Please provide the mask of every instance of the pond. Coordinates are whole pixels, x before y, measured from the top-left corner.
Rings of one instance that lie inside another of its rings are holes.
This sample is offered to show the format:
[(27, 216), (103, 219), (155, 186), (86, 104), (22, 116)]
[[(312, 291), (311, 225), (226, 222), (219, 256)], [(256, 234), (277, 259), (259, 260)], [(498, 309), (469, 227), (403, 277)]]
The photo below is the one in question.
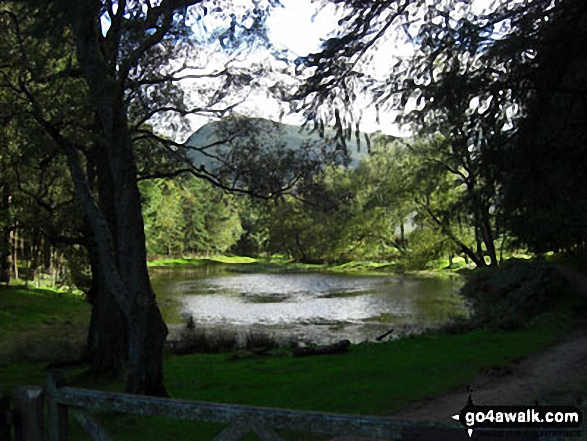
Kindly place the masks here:
[(395, 337), (438, 327), (448, 322), (455, 316), (467, 315), (467, 309), (457, 292), (461, 282), (457, 279), (419, 278), (399, 276), (353, 276), (328, 273), (268, 273), (246, 274), (221, 272), (211, 273), (182, 269), (166, 269), (153, 271), (153, 284), (164, 318), (172, 331), (184, 328), (189, 317), (193, 318), (196, 329), (242, 332), (265, 332), (282, 341), (294, 341), (306, 343), (326, 344), (345, 339), (355, 343), (374, 339), (393, 327)]

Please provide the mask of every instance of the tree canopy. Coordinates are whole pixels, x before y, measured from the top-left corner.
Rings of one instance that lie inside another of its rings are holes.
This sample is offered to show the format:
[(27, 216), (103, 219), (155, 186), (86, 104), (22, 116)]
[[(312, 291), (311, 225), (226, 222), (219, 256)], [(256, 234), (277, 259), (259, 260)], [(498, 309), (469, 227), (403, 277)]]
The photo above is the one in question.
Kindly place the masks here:
[[(207, 2), (192, 0), (164, 0), (156, 4), (139, 1), (82, 1), (73, 3), (57, 0), (12, 1), (0, 12), (8, 27), (1, 44), (10, 50), (2, 51), (2, 89), (7, 90), (21, 117), (19, 123), (34, 124), (65, 159), (86, 224), (86, 235), (93, 238), (89, 248), (98, 284), (93, 296), (94, 303), (91, 333), (98, 352), (116, 354), (111, 361), (99, 361), (100, 368), (126, 372), (128, 392), (165, 394), (162, 366), (163, 346), (167, 330), (157, 307), (147, 271), (144, 226), (138, 182), (140, 148), (152, 148), (156, 143), (166, 149), (170, 157), (184, 163), (176, 143), (154, 133), (144, 124), (152, 118), (169, 119), (170, 125), (177, 122), (172, 116), (193, 113), (220, 115), (231, 109), (253, 77), (234, 61), (245, 47), (266, 42), (263, 23), (268, 11), (277, 3), (271, 0), (242, 9), (232, 2)], [(209, 45), (215, 45), (230, 57), (220, 70), (211, 72), (207, 64), (214, 52)], [(204, 80), (193, 101), (188, 100), (179, 84), (183, 80)], [(216, 26), (213, 32), (200, 32), (191, 24), (211, 15), (226, 26)]]
[[(94, 371), (126, 375), (128, 392), (165, 394), (162, 364), (167, 329), (155, 301), (146, 264), (147, 252), (160, 253), (239, 250), (282, 253), (306, 262), (343, 262), (354, 258), (403, 259), (409, 268), (419, 268), (444, 254), (461, 254), (479, 266), (498, 265), (500, 252), (510, 243), (540, 252), (583, 249), (587, 246), (587, 45), (587, 3), (583, 0), (497, 0), (485, 11), (474, 0), (380, 0), (317, 0), (337, 5), (343, 14), (337, 34), (323, 43), (321, 51), (296, 60), (294, 70), (286, 58), (274, 65), (252, 50), (264, 47), (274, 57), (265, 22), (279, 1), (161, 0), (157, 2), (133, 0), (10, 0), (0, 6), (0, 89), (2, 130), (0, 136), (0, 280), (7, 281), (8, 251), (22, 230), (33, 249), (70, 244), (79, 264), (91, 269), (88, 297), (93, 306), (89, 343)], [(293, 84), (300, 85), (287, 99), (306, 116), (321, 141), (293, 149), (284, 148), (278, 123), (235, 117), (234, 112), (256, 89), (285, 99)], [(353, 106), (365, 93), (386, 123), (407, 126), (413, 135), (400, 140), (379, 136), (367, 145), (370, 154), (352, 165), (346, 147), (353, 139), (361, 140), (361, 112)], [(216, 134), (232, 148), (222, 151), (180, 143), (190, 115), (222, 119)], [(213, 190), (209, 182), (223, 189), (262, 196), (268, 203), (254, 202)], [(193, 151), (214, 156), (221, 165), (215, 169), (193, 163)], [(295, 70), (301, 76), (292, 82), (280, 81)], [(183, 176), (187, 171), (206, 182)]]
[[(450, 145), (445, 165), (453, 165), (471, 191), (468, 202), (478, 218), (483, 240), (490, 243), (487, 211), (501, 210), (502, 219), (520, 242), (540, 251), (570, 249), (585, 243), (585, 208), (583, 154), (585, 149), (586, 85), (584, 70), (587, 49), (583, 45), (587, 5), (581, 0), (540, 0), (496, 1), (485, 11), (473, 0), (451, 0), (433, 3), (418, 0), (367, 2), (348, 0), (332, 0), (345, 12), (337, 36), (324, 42), (322, 51), (300, 60), (311, 75), (297, 93), (308, 116), (333, 120), (344, 112), (347, 125), (356, 117), (352, 111), (352, 99), (366, 90), (372, 97), (373, 105), (383, 109), (398, 109), (403, 111), (398, 120), (420, 134), (441, 133)], [(414, 49), (411, 56), (394, 57), (394, 43), (398, 40)], [(384, 72), (373, 72), (373, 64), (388, 65)]]

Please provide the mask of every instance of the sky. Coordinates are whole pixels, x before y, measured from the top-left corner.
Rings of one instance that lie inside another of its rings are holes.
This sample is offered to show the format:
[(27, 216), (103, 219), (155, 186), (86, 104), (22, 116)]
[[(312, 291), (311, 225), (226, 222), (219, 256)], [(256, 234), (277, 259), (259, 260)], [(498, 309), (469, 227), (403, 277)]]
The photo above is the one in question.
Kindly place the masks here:
[[(273, 10), (267, 22), (269, 37), (273, 43), (287, 49), (296, 56), (304, 56), (319, 50), (322, 42), (331, 36), (338, 26), (338, 21), (342, 16), (342, 12), (331, 3), (324, 6), (317, 1), (305, 0), (280, 0), (284, 7), (278, 7)], [(286, 114), (280, 118), (280, 113), (284, 107), (262, 95), (249, 95), (244, 103), (235, 109), (236, 112), (276, 120), (291, 124), (300, 124), (304, 121), (302, 115)], [(380, 113), (380, 122), (377, 121), (375, 108), (370, 104), (368, 96), (358, 97), (355, 108), (362, 108), (361, 130), (367, 132), (381, 131), (390, 135), (401, 136), (410, 135), (391, 122), (396, 118), (393, 113)], [(379, 60), (372, 68), (375, 75), (379, 72), (389, 72), (389, 63), (396, 62), (388, 57), (376, 57), (375, 61)], [(192, 133), (207, 122), (209, 118), (201, 116), (191, 115), (187, 117)], [(389, 42), (385, 42), (386, 52), (407, 54), (411, 49), (406, 46), (395, 46), (390, 52)], [(476, 12), (486, 9), (492, 0), (475, 0), (474, 4)], [(245, 5), (250, 5), (250, 0), (240, 0)]]
[(319, 50), (321, 41), (327, 38), (329, 33), (336, 29), (340, 14), (331, 3), (317, 12), (316, 11), (317, 3), (312, 4), (310, 0), (281, 0), (284, 7), (275, 9), (268, 20), (269, 36), (274, 43), (287, 48), (300, 57)]
[[(310, 53), (319, 51), (322, 41), (329, 38), (329, 34), (336, 30), (341, 13), (337, 11), (334, 5), (330, 4), (323, 7), (317, 2), (309, 0), (281, 0), (283, 7), (275, 7), (267, 21), (268, 35), (272, 43), (282, 49), (287, 49), (290, 53), (291, 58), (305, 56)], [(261, 93), (248, 95), (244, 103), (235, 108), (235, 112), (251, 116), (256, 116), (295, 125), (301, 125), (304, 121), (303, 115), (291, 114), (286, 111), (286, 105), (278, 103), (275, 99), (271, 99)], [(210, 120), (206, 117), (197, 115), (187, 115), (193, 132)], [(267, 53), (262, 51), (258, 53), (247, 54), (242, 64), (247, 64), (267, 59)], [(242, 4), (250, 7), (251, 0), (240, 0)], [(209, 65), (215, 63), (210, 61)]]
[[(339, 19), (344, 15), (332, 4), (322, 5), (318, 2), (313, 2), (309, 0), (280, 0), (284, 7), (278, 7), (274, 9), (267, 21), (269, 37), (274, 45), (288, 49), (294, 56), (305, 56), (311, 53), (319, 51), (322, 42), (330, 37), (337, 28)], [(242, 113), (280, 121), (290, 124), (301, 125), (304, 121), (303, 116), (298, 114), (286, 114), (279, 118), (282, 109), (278, 103), (262, 96), (249, 96), (244, 104), (235, 110)], [(359, 106), (363, 108), (363, 115), (361, 121), (361, 130), (368, 132), (380, 131), (397, 136), (402, 134), (399, 128), (388, 122), (391, 118), (382, 117), (380, 125), (376, 121), (376, 112), (374, 106), (370, 106), (367, 97), (359, 97)], [(193, 129), (197, 129), (208, 121), (205, 117), (195, 116), (188, 116)]]
[[(338, 21), (342, 16), (333, 4), (328, 4), (324, 6), (310, 0), (281, 0), (283, 7), (274, 8), (268, 20), (269, 36), (273, 44), (288, 50), (295, 56), (300, 57), (319, 50), (323, 40), (327, 39), (330, 33), (336, 30)], [(244, 114), (249, 114), (275, 120), (279, 117), (282, 110), (278, 103), (261, 96), (249, 96), (245, 104), (235, 110)], [(197, 115), (187, 115), (192, 132), (196, 130), (209, 121), (209, 117)], [(291, 124), (303, 124), (303, 117), (299, 115), (290, 115), (286, 114), (281, 121)], [(106, 13), (101, 19), (102, 31), (105, 35), (110, 27), (110, 22)], [(239, 0), (235, 4), (249, 8), (252, 0)], [(167, 130), (161, 125), (159, 129), (169, 135), (173, 135), (172, 131)], [(209, 65), (217, 63), (220, 67), (223, 60), (216, 58)], [(153, 125), (158, 126), (156, 119)], [(250, 56), (248, 61), (253, 61)], [(214, 66), (208, 66), (213, 70)], [(199, 26), (195, 21), (194, 25)], [(209, 23), (214, 26), (213, 22)]]
[[(319, 50), (322, 42), (330, 37), (333, 32), (337, 30), (339, 20), (343, 17), (342, 11), (338, 9), (331, 3), (323, 7), (317, 3), (310, 0), (282, 0), (283, 8), (279, 8), (274, 11), (268, 21), (269, 35), (273, 43), (282, 45), (300, 57)], [(358, 96), (356, 103), (356, 108), (361, 110), (361, 130), (370, 133), (378, 131), (395, 136), (409, 135), (392, 122), (396, 118), (394, 113), (380, 113), (380, 122), (377, 121), (377, 112), (367, 96)], [(374, 62), (374, 72), (389, 72), (389, 66), (392, 61), (386, 57), (381, 57), (378, 64), (376, 58)], [(283, 118), (284, 122), (295, 124), (303, 121), (300, 116), (290, 116)], [(406, 56), (411, 49), (406, 47), (400, 48), (396, 46), (392, 51)]]
[[(331, 3), (320, 9), (316, 10), (320, 5), (310, 0), (281, 0), (284, 8), (275, 9), (268, 21), (269, 33), (272, 42), (287, 48), (298, 56), (304, 56), (319, 50), (321, 43), (338, 27), (338, 20), (343, 17), (342, 12)], [(377, 120), (377, 114), (368, 97), (357, 97), (357, 107), (362, 107), (361, 129), (366, 132), (381, 131), (390, 135), (399, 136), (405, 136), (410, 134), (391, 122), (395, 119), (397, 112), (380, 113), (380, 124)], [(388, 72), (391, 65), (397, 61), (388, 57), (378, 57), (373, 60), (373, 74), (378, 77), (384, 72)], [(385, 42), (386, 50), (401, 56), (408, 56), (414, 48), (407, 45)], [(494, 0), (473, 0), (473, 11), (477, 14), (489, 11)], [(294, 116), (284, 121), (294, 123), (299, 122), (299, 118)], [(500, 0), (513, 2), (518, 0)], [(394, 45), (392, 50), (390, 45)]]

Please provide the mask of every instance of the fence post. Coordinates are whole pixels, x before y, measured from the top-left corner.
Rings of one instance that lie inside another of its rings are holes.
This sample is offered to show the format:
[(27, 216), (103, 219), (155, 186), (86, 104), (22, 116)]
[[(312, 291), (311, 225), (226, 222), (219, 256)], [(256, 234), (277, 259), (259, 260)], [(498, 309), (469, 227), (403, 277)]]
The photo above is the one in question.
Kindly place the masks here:
[(48, 415), (49, 437), (49, 441), (67, 441), (68, 437), (68, 414), (67, 407), (61, 404), (57, 401), (58, 389), (62, 387), (66, 386), (66, 380), (62, 371), (53, 371), (48, 375), (47, 390), (47, 405)]
[(20, 387), (14, 387), (12, 391), (12, 400), (14, 409), (13, 418), (15, 429), (16, 441), (43, 441), (44, 433), (44, 392), (42, 388), (38, 386), (22, 386)]
[(10, 441), (11, 437), (11, 429), (10, 425), (11, 421), (10, 406), (10, 398), (3, 389), (0, 389), (0, 441)]

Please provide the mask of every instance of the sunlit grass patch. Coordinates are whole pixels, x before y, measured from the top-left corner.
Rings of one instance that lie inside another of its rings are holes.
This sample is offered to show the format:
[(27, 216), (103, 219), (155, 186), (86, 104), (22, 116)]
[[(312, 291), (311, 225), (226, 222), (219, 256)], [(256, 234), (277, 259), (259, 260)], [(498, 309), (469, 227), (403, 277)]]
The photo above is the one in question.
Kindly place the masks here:
[(159, 259), (148, 261), (148, 266), (167, 266), (182, 265), (201, 266), (211, 263), (210, 259), (196, 258), (170, 258), (166, 259)]
[(214, 256), (202, 258), (196, 257), (190, 257), (172, 258), (151, 260), (146, 263), (151, 267), (164, 266), (192, 266), (196, 267), (221, 264), (247, 264), (257, 262), (258, 259), (242, 256), (231, 256), (217, 255), (219, 256)]
[(256, 259), (251, 257), (241, 256), (232, 256), (234, 255), (228, 256), (220, 255), (218, 256), (210, 257), (210, 260), (225, 263), (231, 264), (250, 263), (256, 262), (260, 259)]
[(90, 305), (79, 296), (48, 290), (33, 290), (20, 287), (0, 287), (0, 360), (12, 359), (36, 361), (72, 359), (78, 357), (85, 341), (90, 315)]

